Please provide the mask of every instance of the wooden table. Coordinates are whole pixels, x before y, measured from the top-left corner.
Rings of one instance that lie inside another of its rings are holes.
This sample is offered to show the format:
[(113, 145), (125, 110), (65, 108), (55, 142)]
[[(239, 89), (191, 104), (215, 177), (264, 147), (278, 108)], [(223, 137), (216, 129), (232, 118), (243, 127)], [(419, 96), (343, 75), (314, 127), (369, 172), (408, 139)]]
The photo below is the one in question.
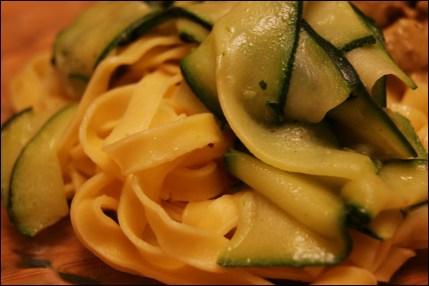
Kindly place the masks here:
[[(25, 238), (18, 234), (9, 223), (6, 211), (2, 207), (1, 216), (1, 284), (149, 284), (153, 284), (157, 282), (116, 271), (107, 266), (83, 247), (74, 236), (70, 223), (67, 219), (44, 231), (34, 239)], [(13, 77), (35, 53), (50, 49), (56, 33), (65, 26), (83, 9), (91, 3), (80, 1), (50, 2), (2, 1), (1, 6), (1, 104), (1, 117), (2, 123), (11, 113), (8, 103), (8, 84)], [(423, 251), (419, 256), (411, 260), (394, 279), (395, 284), (427, 285), (427, 251)]]

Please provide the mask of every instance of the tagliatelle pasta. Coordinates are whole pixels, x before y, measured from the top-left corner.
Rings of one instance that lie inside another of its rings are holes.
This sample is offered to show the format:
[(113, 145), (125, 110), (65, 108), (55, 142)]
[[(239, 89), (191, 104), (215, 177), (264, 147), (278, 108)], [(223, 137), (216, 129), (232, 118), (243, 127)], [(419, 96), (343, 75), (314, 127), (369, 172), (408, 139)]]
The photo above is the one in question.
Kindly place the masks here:
[(64, 89), (57, 73), (50, 63), (50, 53), (43, 53), (33, 59), (23, 70), (18, 76), (14, 78), (11, 84), (11, 103), (14, 110), (22, 110), (26, 108), (31, 107), (38, 111), (54, 111), (70, 101), (67, 97)]
[[(184, 79), (178, 63), (195, 45), (183, 42), (175, 33), (163, 33), (150, 33), (125, 46), (113, 50), (96, 68), (79, 103), (78, 109), (58, 144), (58, 155), (63, 173), (67, 198), (72, 199), (70, 217), (76, 236), (86, 248), (114, 269), (152, 278), (168, 284), (272, 284), (271, 279), (299, 280), (317, 285), (350, 284), (373, 284), (389, 281), (394, 273), (411, 257), (415, 255), (414, 249), (427, 248), (427, 205), (403, 217), (396, 213), (390, 218), (389, 239), (378, 240), (355, 230), (351, 230), (352, 250), (346, 261), (334, 266), (280, 267), (223, 267), (218, 264), (218, 256), (226, 246), (237, 228), (240, 216), (239, 207), (241, 192), (234, 192), (234, 182), (222, 166), (223, 155), (233, 142), (230, 129), (221, 125), (216, 117), (198, 100)], [(13, 85), (12, 101), (16, 110), (32, 105), (39, 110), (53, 110), (67, 102), (49, 64), (49, 57), (45, 55), (32, 61)], [(427, 111), (420, 102), (427, 100), (427, 83), (426, 91), (417, 96), (409, 90), (400, 102), (389, 103), (390, 107), (408, 118), (427, 147)], [(35, 82), (36, 90), (30, 99), (23, 96)], [(386, 214), (382, 209), (373, 221)], [(375, 84), (367, 79), (366, 84), (371, 87)], [(120, 68), (125, 70), (122, 75), (117, 72)]]

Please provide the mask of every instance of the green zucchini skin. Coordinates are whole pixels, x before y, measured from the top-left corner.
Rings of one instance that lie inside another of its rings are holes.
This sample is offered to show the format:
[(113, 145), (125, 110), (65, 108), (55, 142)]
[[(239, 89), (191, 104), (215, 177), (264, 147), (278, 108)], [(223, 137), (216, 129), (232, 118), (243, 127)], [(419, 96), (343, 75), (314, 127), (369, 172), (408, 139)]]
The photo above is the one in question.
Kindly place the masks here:
[[(392, 207), (391, 203), (383, 203), (374, 209), (369, 205), (365, 205), (368, 199), (358, 199), (360, 203), (355, 199), (345, 198), (347, 209), (347, 225), (376, 239), (383, 240), (384, 236), (377, 232), (377, 228), (373, 227), (372, 222), (377, 218), (381, 211), (398, 209), (404, 215), (410, 210), (427, 203), (427, 185), (424, 181), (427, 177), (428, 164), (427, 159), (418, 159), (402, 160), (394, 159), (385, 161), (378, 175), (383, 185), (372, 189), (373, 194), (368, 197), (371, 201), (373, 196), (382, 200), (389, 200), (394, 197), (401, 198), (400, 204), (396, 203)], [(382, 192), (383, 186), (387, 187), (388, 195), (377, 195), (378, 192)], [(403, 180), (399, 174), (402, 174), (407, 178)]]
[[(229, 172), (252, 188), (254, 199), (258, 201), (261, 208), (269, 208), (276, 218), (283, 217), (282, 225), (277, 228), (273, 227), (263, 233), (258, 233), (265, 227), (261, 225), (262, 213), (258, 214), (258, 208), (254, 209), (257, 214), (244, 214), (249, 217), (242, 220), (233, 239), (220, 256), (217, 263), (225, 267), (276, 266), (291, 266), (295, 267), (333, 265), (342, 261), (349, 255), (351, 244), (350, 239), (346, 230), (346, 210), (342, 201), (326, 187), (313, 181), (309, 183), (308, 178), (304, 176), (279, 170), (268, 165), (246, 153), (230, 150), (224, 155), (224, 164)], [(291, 231), (288, 236), (298, 239), (303, 232), (313, 239), (307, 246), (311, 248), (316, 240), (319, 244), (321, 253), (312, 258), (304, 256), (300, 258), (299, 251), (292, 250), (282, 245), (269, 247), (273, 252), (263, 253), (249, 249), (255, 240), (254, 236), (265, 235), (268, 242), (273, 237), (278, 237), (286, 229), (285, 225), (292, 224), (292, 229), (296, 228), (300, 234)], [(246, 225), (253, 215), (260, 216), (255, 219), (255, 225), (246, 230), (242, 231), (242, 224)], [(303, 208), (297, 207), (303, 204), (310, 206), (308, 212)], [(314, 204), (321, 204), (325, 207), (311, 207)], [(328, 257), (322, 253), (331, 253)]]
[[(303, 19), (300, 25), (301, 26), (298, 49), (296, 53), (295, 58), (292, 75), (289, 83), (291, 87), (283, 93), (285, 99), (283, 113), (284, 118), (315, 123), (322, 121), (328, 112), (345, 101), (360, 84), (359, 79), (353, 68), (344, 57), (341, 51), (337, 49), (329, 42), (323, 38)], [(315, 94), (314, 90), (320, 91)]]
[[(76, 109), (76, 105), (68, 105), (54, 114), (45, 122), (21, 151), (13, 167), (10, 181), (8, 202), (7, 209), (10, 220), (21, 234), (32, 237), (40, 231), (68, 214), (68, 208), (62, 181), (61, 168), (55, 154), (55, 143)], [(34, 166), (38, 166), (36, 170)]]
[[(224, 121), (224, 116), (220, 107), (217, 93), (215, 73), (214, 71), (216, 64), (215, 59), (216, 55), (213, 40), (213, 36), (209, 36), (195, 51), (183, 59), (181, 63), (181, 69), (185, 79), (193, 91), (207, 107), (210, 110), (221, 120)], [(261, 88), (264, 92), (267, 88), (266, 82), (261, 80), (258, 87), (251, 89), (258, 95), (262, 94), (266, 100), (262, 103), (258, 103), (257, 109), (254, 113), (261, 118), (263, 118), (262, 113), (270, 115), (268, 120), (278, 123), (283, 121), (283, 106), (286, 99), (286, 94), (288, 89), (294, 61), (294, 56), (298, 45), (299, 29), (299, 21), (302, 16), (302, 3), (295, 0), (294, 7), (294, 13), (292, 22), (296, 23), (293, 35), (289, 35), (294, 39), (293, 44), (288, 52), (290, 54), (285, 63), (282, 62), (283, 67), (280, 81), (281, 85), (276, 87), (275, 94), (266, 95), (268, 91), (263, 93), (260, 92)], [(205, 67), (201, 67), (203, 60)]]
[(199, 3), (183, 4), (178, 1), (177, 6), (187, 11), (191, 14), (193, 14), (198, 18), (206, 22), (211, 27), (203, 26), (196, 22), (188, 19), (177, 19), (176, 25), (179, 35), (184, 41), (198, 43), (202, 43), (207, 37), (211, 29), (215, 22), (228, 13), (237, 3), (233, 1), (207, 1)]
[(214, 48), (213, 37), (209, 36), (197, 49), (183, 59), (180, 64), (181, 71), (184, 78), (194, 93), (209, 110), (219, 119), (223, 122), (226, 122), (224, 115), (219, 102), (216, 85), (215, 66), (216, 65), (215, 58), (216, 56)]
[[(217, 69), (223, 66), (226, 70), (221, 72), (231, 76), (226, 79), (232, 92), (238, 95), (246, 111), (249, 115), (260, 123), (275, 124), (282, 121), (282, 110), (288, 88), (298, 41), (300, 20), (302, 15), (302, 2), (298, 1), (288, 2), (265, 2), (249, 3), (241, 2), (215, 25), (213, 32), (215, 38)], [(271, 25), (261, 25), (269, 18)], [(250, 21), (242, 21), (246, 16)], [(217, 83), (220, 78), (216, 78)]]
[[(334, 128), (339, 139), (346, 146), (350, 146), (350, 143), (357, 144), (363, 144), (370, 148), (370, 153), (378, 159), (408, 159), (416, 157), (417, 153), (400, 130), (393, 122), (382, 108), (375, 103), (363, 88), (357, 91), (355, 96), (352, 96), (346, 101), (328, 113), (331, 124)], [(377, 133), (380, 136), (372, 136)]]
[[(337, 131), (336, 133), (340, 140), (348, 146), (349, 137), (354, 137), (356, 143), (362, 143), (374, 147), (373, 153), (378, 158), (390, 159), (395, 158), (403, 159), (416, 157), (417, 153), (399, 129), (386, 113), (368, 94), (357, 73), (353, 67), (343, 55), (343, 53), (319, 35), (303, 20), (302, 25), (320, 44), (330, 56), (332, 60), (342, 72), (344, 80), (349, 83), (353, 93), (347, 100), (337, 107), (333, 109), (328, 113), (328, 117), (331, 123)], [(386, 135), (390, 135), (391, 140), (386, 141), (396, 141), (396, 146), (391, 146), (391, 150), (385, 151), (386, 146), (383, 142), (379, 142), (370, 136), (366, 135), (358, 130), (364, 126), (369, 129), (373, 128), (372, 135), (382, 131)], [(385, 78), (383, 77), (377, 87), (378, 94), (377, 98), (381, 106), (385, 100)], [(373, 123), (379, 122), (378, 129), (374, 129)], [(360, 115), (360, 112), (366, 112), (367, 117)], [(349, 115), (355, 115), (352, 120)], [(393, 150), (398, 147), (400, 150)]]
[(145, 16), (133, 23), (124, 30), (115, 38), (111, 42), (100, 54), (94, 64), (94, 68), (107, 56), (110, 51), (118, 46), (122, 46), (128, 44), (133, 41), (147, 33), (152, 29), (161, 24), (169, 20), (177, 18), (183, 18), (188, 19), (198, 24), (207, 29), (211, 29), (212, 24), (202, 19), (195, 14), (191, 13), (187, 10), (180, 7), (172, 7), (165, 10), (155, 11)]
[[(376, 42), (372, 47), (371, 53), (376, 53), (385, 55), (384, 64), (384, 68), (386, 68), (386, 65), (390, 65), (389, 70), (389, 74), (393, 75), (397, 77), (402, 81), (409, 87), (413, 89), (417, 87), (413, 80), (402, 71), (395, 63), (387, 50), (385, 46), (385, 39), (383, 33), (383, 31), (379, 28), (374, 20), (366, 15), (357, 7), (352, 3), (349, 4), (353, 9), (356, 14), (364, 23), (372, 33), (372, 34), (376, 40)], [(374, 84), (371, 90), (367, 90), (379, 105), (385, 108), (386, 104), (386, 92), (379, 92), (383, 90), (376, 86), (381, 79), (379, 78)], [(361, 69), (361, 72), (368, 70), (368, 64), (365, 67)], [(370, 70), (369, 73), (374, 72)], [(384, 78), (387, 76), (383, 76)]]
[(408, 118), (405, 117), (399, 113), (391, 111), (387, 109), (387, 114), (392, 120), (416, 152), (416, 157), (420, 159), (427, 159), (428, 154), (422, 144), (411, 123)]
[(176, 23), (180, 39), (185, 42), (190, 43), (199, 43), (203, 42), (205, 38), (207, 38), (208, 35), (210, 31), (193, 22), (187, 20), (179, 19), (178, 18), (177, 23)]
[[(291, 77), (293, 69), (293, 65), (295, 60), (296, 51), (298, 47), (300, 30), (299, 26), (296, 26), (294, 38), (295, 40), (291, 51), (291, 55), (286, 66), (284, 77), (284, 81), (282, 82), (282, 86), (280, 90), (282, 94), (279, 94), (277, 103), (269, 103), (276, 113), (278, 117), (278, 122), (282, 122), (284, 119), (283, 109), (285, 105), (287, 98), (287, 92), (289, 89)], [(303, 9), (303, 5), (301, 1), (298, 1), (296, 7), (297, 11), (296, 20), (297, 24), (300, 25), (300, 20), (302, 20)]]
[[(377, 25), (375, 21), (371, 18), (366, 15), (357, 7), (353, 3), (349, 2), (352, 8), (355, 12), (362, 20), (372, 32), (374, 37), (376, 41), (373, 44), (379, 43), (385, 49), (385, 40), (383, 32)], [(371, 95), (375, 102), (380, 106), (384, 108), (387, 106), (387, 76), (384, 76), (376, 81), (371, 91)], [(353, 49), (345, 50), (342, 52), (347, 53)], [(359, 47), (354, 47), (357, 48)]]
[[(351, 65), (344, 58), (343, 53), (326, 40), (316, 33), (304, 19), (300, 24), (304, 31), (310, 34), (311, 37), (317, 40), (317, 42), (329, 56), (334, 63), (338, 68), (347, 84), (352, 89), (359, 85), (359, 80)], [(186, 80), (193, 90), (212, 112), (216, 114), (223, 119), (218, 102), (217, 95), (213, 87), (209, 88), (208, 85), (199, 81), (197, 75), (201, 76), (201, 74), (193, 75), (192, 67), (189, 61), (196, 61), (197, 59), (189, 60), (194, 57), (191, 54), (187, 59), (185, 58), (181, 64), (181, 68)], [(292, 68), (287, 68), (286, 71), (287, 72), (280, 96), (277, 102), (268, 102), (268, 105), (272, 107), (278, 117), (277, 123), (279, 123), (283, 121), (285, 117), (282, 110), (286, 103), (291, 78)], [(364, 39), (358, 39), (351, 44), (356, 47), (368, 42), (375, 42), (374, 37), (369, 36)], [(293, 64), (295, 61), (296, 50), (289, 60)], [(299, 12), (300, 18), (302, 15), (302, 7), (297, 7), (301, 10)], [(298, 49), (298, 40), (294, 49)], [(362, 44), (358, 42), (362, 40)], [(214, 60), (212, 65), (215, 65)]]
[(304, 18), (312, 27), (320, 35), (331, 43), (337, 48), (343, 52), (351, 50), (360, 47), (374, 44), (376, 40), (368, 26), (354, 10), (348, 2), (342, 1), (307, 1), (305, 4), (305, 9)]
[(377, 240), (382, 240), (373, 230), (371, 230), (368, 226), (373, 219), (372, 217), (364, 207), (357, 204), (348, 203), (346, 204), (347, 214), (346, 219), (346, 223), (348, 227), (359, 231)]
[(32, 112), (32, 108), (30, 107), (28, 107), (16, 113), (15, 113), (6, 120), (1, 126), (0, 131), (3, 132), (7, 130), (7, 128), (9, 128), (11, 124), (13, 124), (16, 119), (24, 114), (25, 114), (28, 112)]
[(377, 26), (376, 22), (365, 14), (355, 5), (351, 2), (349, 0), (349, 3), (352, 8), (355, 12), (363, 21), (372, 32), (375, 37), (378, 41), (384, 45), (385, 41), (384, 35), (381, 29)]
[(21, 151), (32, 138), (46, 120), (46, 115), (42, 113), (37, 113), (30, 107), (29, 107), (11, 116), (1, 127), (1, 198), (3, 206), (7, 206), (9, 200), (10, 184), (14, 165)]
[(361, 83), (359, 78), (352, 65), (344, 58), (343, 53), (328, 41), (320, 36), (305, 20), (302, 20), (301, 25), (317, 42), (325, 51), (338, 68), (342, 75), (344, 79), (352, 89), (356, 89), (356, 88), (360, 87)]
[(345, 45), (340, 49), (342, 53), (346, 53), (354, 49), (365, 46), (372, 45), (376, 43), (376, 39), (372, 36), (367, 36), (355, 40)]
[[(348, 76), (343, 75), (346, 68), (339, 67), (338, 63), (348, 63), (342, 58), (342, 54), (337, 50), (328, 42), (322, 38), (305, 22), (301, 24), (298, 47), (295, 56), (293, 70), (287, 91), (284, 109), (284, 117), (288, 119), (314, 123), (322, 121), (326, 114), (330, 110), (343, 102), (349, 97), (358, 81)], [(355, 74), (346, 71), (353, 76)]]
[[(10, 175), (13, 167), (8, 164), (5, 158), (9, 152), (8, 148), (14, 147), (14, 149), (20, 148), (18, 149), (24, 148), (18, 143), (26, 144), (23, 142), (15, 143), (14, 146), (6, 146), (7, 144), (5, 142), (9, 132), (14, 132), (13, 128), (15, 124), (22, 120), (26, 120), (25, 116), (26, 117), (30, 117), (33, 115), (33, 111), (31, 107), (30, 107), (12, 115), (9, 119), (1, 125), (1, 151), (2, 155), (1, 158), (2, 162), (1, 167), (1, 199), (3, 207), (7, 205), (9, 194)], [(28, 136), (32, 136), (29, 133)], [(3, 153), (6, 152), (6, 154)]]
[(371, 92), (371, 96), (373, 99), (380, 107), (385, 108), (387, 105), (387, 78), (388, 77), (384, 76), (377, 80), (377, 81), (373, 87)]
[[(53, 57), (51, 61), (59, 70), (63, 74), (63, 78), (71, 84), (73, 96), (80, 96), (83, 92), (85, 87), (97, 65), (116, 47), (126, 45), (147, 33), (161, 24), (173, 19), (182, 18), (187, 19), (207, 29), (211, 29), (212, 24), (183, 8), (174, 6), (166, 9), (155, 9), (151, 10), (133, 22), (121, 29), (119, 33), (112, 37), (105, 46), (100, 49), (97, 45), (92, 52), (91, 57), (87, 59), (80, 57), (78, 53), (68, 55), (64, 57), (64, 51), (68, 48), (63, 43), (65, 38), (77, 27), (83, 29), (91, 29), (78, 21), (59, 33), (56, 38), (53, 48)], [(102, 21), (107, 23), (98, 23), (98, 25), (107, 25), (111, 19), (105, 17)], [(70, 66), (75, 67), (71, 70), (63, 70), (63, 66), (67, 67)], [(89, 39), (98, 37), (95, 35), (89, 35), (84, 36)], [(59, 63), (59, 57), (63, 58), (61, 66)], [(73, 25), (83, 25), (82, 27)]]
[(207, 29), (211, 29), (213, 24), (201, 18), (197, 15), (181, 7), (174, 6), (169, 8), (165, 10), (153, 12), (135, 22), (128, 27), (116, 38), (112, 41), (113, 49), (115, 45), (125, 45), (133, 41), (137, 38), (148, 32), (152, 28), (168, 20), (178, 18), (183, 18), (188, 19), (202, 26)]
[[(417, 153), (399, 129), (386, 114), (380, 106), (385, 105), (385, 77), (381, 78), (374, 89), (379, 107), (371, 100), (357, 74), (353, 67), (344, 56), (343, 52), (338, 49), (325, 39), (315, 32), (309, 24), (303, 19), (300, 24), (302, 29), (310, 35), (320, 46), (324, 50), (341, 74), (344, 81), (348, 86), (352, 95), (345, 102), (328, 112), (328, 119), (337, 130), (341, 130), (340, 126), (347, 127), (347, 136), (342, 132), (337, 132), (337, 134), (343, 142), (345, 146), (350, 146), (348, 137), (354, 137), (356, 143), (373, 145), (373, 152), (376, 157), (381, 159), (404, 158), (411, 158), (416, 157)], [(223, 120), (225, 120), (218, 102), (216, 86), (208, 84), (216, 79), (210, 79), (206, 76), (200, 73), (196, 73), (192, 71), (192, 67), (190, 63), (191, 60), (199, 62), (191, 55), (183, 60), (181, 66), (182, 72), (186, 80), (197, 95), (213, 113)], [(382, 135), (388, 135), (397, 146), (390, 146), (392, 150), (385, 151), (385, 146), (383, 142), (379, 142), (368, 134), (363, 136), (358, 129), (365, 125), (368, 128), (372, 128), (374, 122), (377, 122), (378, 128), (382, 128)], [(348, 118), (349, 112), (357, 114), (356, 106), (363, 106), (372, 117), (356, 117), (360, 120), (352, 123)], [(287, 92), (283, 92), (284, 96), (279, 99), (279, 104), (284, 104), (280, 102), (287, 102)], [(201, 52), (200, 57), (210, 57), (208, 53)], [(278, 117), (284, 120), (284, 114)], [(205, 78), (206, 83), (199, 79)], [(212, 65), (216, 65), (213, 60)], [(289, 81), (285, 85), (289, 85)], [(276, 109), (276, 104), (273, 105)], [(203, 48), (201, 45), (199, 49)]]
[[(337, 131), (336, 133), (340, 140), (344, 143), (348, 144), (349, 137), (353, 137), (357, 142), (366, 144), (375, 148), (373, 151), (377, 158), (400, 158), (402, 159), (416, 157), (417, 153), (396, 125), (392, 121), (383, 109), (374, 102), (367, 93), (354, 68), (343, 55), (343, 53), (319, 35), (304, 21), (300, 24), (312, 35), (325, 50), (335, 64), (342, 73), (344, 79), (349, 85), (353, 93), (346, 101), (328, 113), (329, 120)], [(366, 135), (358, 130), (364, 126), (368, 129), (373, 129), (372, 135), (382, 131), (384, 135), (389, 135), (391, 139), (386, 141), (396, 141), (397, 146), (392, 146), (391, 150), (385, 151), (386, 145), (382, 142), (375, 140), (370, 135)], [(385, 89), (383, 87), (384, 79), (381, 79), (380, 88), (381, 99), (382, 101)], [(378, 122), (378, 129), (374, 129), (374, 122)], [(361, 116), (359, 112), (366, 112), (367, 116)], [(354, 114), (353, 120), (349, 116)], [(346, 136), (343, 135), (346, 130)], [(394, 149), (399, 148), (399, 150)]]
[[(344, 214), (343, 202), (327, 188), (323, 185), (319, 184), (310, 177), (295, 174), (277, 169), (266, 164), (250, 155), (233, 150), (228, 152), (224, 157), (225, 166), (230, 173), (270, 200), (310, 229), (327, 237), (336, 236), (342, 226), (342, 218)], [(309, 211), (304, 209), (299, 205), (305, 205), (310, 207)], [(320, 205), (324, 205), (321, 209)]]

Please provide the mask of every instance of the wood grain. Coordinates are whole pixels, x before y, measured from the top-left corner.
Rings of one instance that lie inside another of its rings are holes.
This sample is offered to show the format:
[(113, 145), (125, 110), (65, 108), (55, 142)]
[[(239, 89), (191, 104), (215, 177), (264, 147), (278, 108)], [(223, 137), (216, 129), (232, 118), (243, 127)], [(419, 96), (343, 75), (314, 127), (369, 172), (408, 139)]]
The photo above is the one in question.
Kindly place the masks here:
[[(1, 208), (1, 284), (156, 284), (155, 281), (119, 272), (112, 269), (84, 248), (75, 237), (69, 221), (65, 219), (58, 224), (42, 232), (35, 239), (30, 239), (20, 236), (9, 223), (6, 210)], [(11, 113), (7, 99), (10, 80), (34, 54), (50, 48), (57, 32), (69, 23), (83, 9), (92, 3), (81, 1), (47, 2), (9, 1), (1, 1), (1, 117), (2, 123)], [(428, 283), (427, 261), (427, 251), (423, 251), (404, 266), (400, 272), (396, 274), (393, 280), (394, 285), (424, 285)]]

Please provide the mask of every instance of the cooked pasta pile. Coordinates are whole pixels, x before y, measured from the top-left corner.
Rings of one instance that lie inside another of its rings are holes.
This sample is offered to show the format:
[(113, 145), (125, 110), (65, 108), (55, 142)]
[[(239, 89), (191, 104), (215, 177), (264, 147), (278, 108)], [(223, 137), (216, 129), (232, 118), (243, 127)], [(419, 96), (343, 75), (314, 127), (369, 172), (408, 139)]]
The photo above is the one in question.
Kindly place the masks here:
[[(167, 283), (230, 284), (267, 284), (269, 279), (301, 280), (318, 284), (349, 283), (374, 284), (378, 281), (388, 281), (398, 268), (415, 253), (414, 249), (427, 248), (427, 207), (399, 221), (393, 239), (378, 241), (356, 231), (353, 232), (353, 250), (348, 260), (339, 266), (294, 268), (290, 267), (225, 269), (216, 264), (217, 255), (225, 246), (238, 221), (237, 200), (241, 193), (227, 193), (232, 185), (219, 160), (230, 145), (230, 135), (217, 124), (215, 119), (198, 100), (183, 80), (177, 63), (193, 46), (181, 42), (178, 37), (148, 35), (105, 59), (96, 70), (81, 100), (77, 111), (60, 144), (59, 155), (66, 182), (67, 197), (72, 198), (71, 219), (77, 238), (92, 252), (115, 269), (148, 277)], [(41, 111), (51, 110), (67, 101), (58, 85), (58, 80), (49, 63), (47, 54), (34, 60), (14, 83), (12, 97), (14, 108), (18, 110), (30, 105)], [(427, 146), (427, 113), (420, 101), (428, 99), (422, 82), (417, 92), (408, 91), (400, 102), (391, 103), (393, 107), (409, 118)], [(127, 65), (127, 72), (116, 82), (111, 81), (115, 69)]]
[[(174, 32), (161, 35), (153, 32), (124, 47), (116, 49), (98, 65), (89, 82), (72, 120), (58, 144), (58, 155), (64, 178), (66, 195), (72, 202), (70, 212), (71, 222), (76, 235), (82, 244), (111, 267), (122, 271), (152, 278), (168, 284), (271, 284), (270, 279), (298, 280), (318, 284), (372, 284), (389, 281), (394, 273), (410, 258), (415, 255), (415, 249), (427, 248), (427, 205), (405, 217), (396, 217), (393, 237), (384, 241), (374, 239), (357, 231), (351, 231), (353, 249), (346, 261), (336, 266), (322, 267), (243, 267), (225, 268), (217, 264), (218, 257), (233, 235), (239, 221), (238, 203), (244, 191), (236, 192), (234, 182), (223, 168), (223, 156), (232, 143), (232, 132), (218, 121), (195, 96), (184, 80), (179, 67), (179, 61), (193, 49), (195, 44), (183, 43)], [(13, 83), (11, 101), (16, 111), (31, 106), (38, 112), (50, 114), (70, 101), (59, 77), (49, 62), (49, 54), (44, 54), (34, 59)], [(427, 102), (427, 82), (418, 82), (419, 88), (415, 91), (408, 90), (400, 100), (389, 98), (391, 108), (409, 118), (427, 150), (428, 135)]]

